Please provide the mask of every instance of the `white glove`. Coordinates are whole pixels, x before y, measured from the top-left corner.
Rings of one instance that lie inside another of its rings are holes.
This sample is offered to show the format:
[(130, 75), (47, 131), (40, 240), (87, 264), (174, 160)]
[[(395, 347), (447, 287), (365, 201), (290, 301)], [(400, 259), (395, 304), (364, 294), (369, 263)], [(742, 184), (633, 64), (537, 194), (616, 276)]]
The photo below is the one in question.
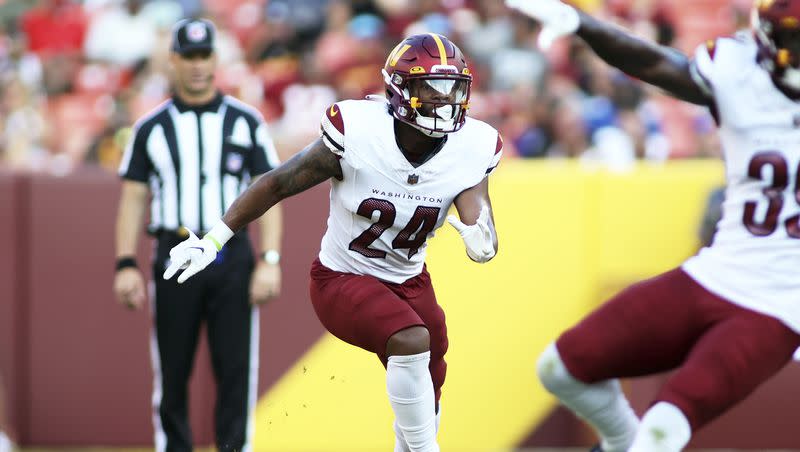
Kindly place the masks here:
[(191, 231), (189, 231), (190, 237), (177, 245), (170, 250), (170, 264), (163, 274), (163, 279), (168, 280), (180, 270), (185, 269), (177, 279), (178, 284), (185, 282), (189, 278), (205, 268), (215, 260), (218, 250), (216, 244), (211, 240), (207, 238), (200, 239)]
[(558, 0), (505, 0), (506, 5), (511, 8), (515, 9), (539, 22), (542, 26), (538, 38), (538, 44), (541, 49), (547, 50), (557, 38), (574, 33), (578, 30), (580, 23), (580, 18), (575, 8)]
[(493, 258), (496, 253), (494, 247), (494, 243), (492, 230), (489, 224), (490, 219), (488, 206), (483, 206), (475, 225), (466, 225), (453, 215), (448, 215), (447, 220), (460, 234), (464, 242), (468, 256), (474, 261), (480, 263), (484, 263)]

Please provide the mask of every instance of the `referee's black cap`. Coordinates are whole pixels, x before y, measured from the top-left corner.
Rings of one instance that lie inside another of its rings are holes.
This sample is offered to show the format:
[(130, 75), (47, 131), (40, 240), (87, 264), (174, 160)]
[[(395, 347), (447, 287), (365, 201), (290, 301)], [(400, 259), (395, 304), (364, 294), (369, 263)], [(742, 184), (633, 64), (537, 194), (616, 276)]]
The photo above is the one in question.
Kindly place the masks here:
[(215, 27), (211, 21), (204, 19), (183, 19), (175, 24), (173, 28), (172, 41), (172, 46), (171, 50), (180, 54), (185, 54), (189, 52), (201, 50), (210, 51), (214, 51), (214, 40), (216, 32)]

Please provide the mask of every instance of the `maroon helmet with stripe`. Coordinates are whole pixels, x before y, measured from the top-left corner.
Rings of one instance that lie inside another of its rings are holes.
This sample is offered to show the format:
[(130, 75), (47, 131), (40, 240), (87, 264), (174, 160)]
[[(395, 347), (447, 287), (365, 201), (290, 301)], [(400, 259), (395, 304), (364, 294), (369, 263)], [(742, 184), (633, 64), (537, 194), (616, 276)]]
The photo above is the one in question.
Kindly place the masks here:
[(780, 85), (795, 92), (800, 93), (800, 0), (756, 0), (751, 17), (753, 31), (758, 47), (758, 60)]
[(472, 78), (465, 59), (459, 48), (444, 36), (430, 33), (410, 36), (398, 44), (388, 56), (383, 71), (386, 93), (394, 117), (413, 126), (431, 136), (439, 136), (459, 130), (465, 122), (469, 101)]

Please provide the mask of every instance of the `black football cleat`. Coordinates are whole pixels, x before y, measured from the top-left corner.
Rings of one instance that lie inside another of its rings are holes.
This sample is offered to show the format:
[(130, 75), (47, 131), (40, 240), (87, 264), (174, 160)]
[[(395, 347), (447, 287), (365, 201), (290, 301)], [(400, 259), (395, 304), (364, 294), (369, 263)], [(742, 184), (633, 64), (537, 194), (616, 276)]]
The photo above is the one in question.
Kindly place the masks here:
[(602, 449), (600, 444), (596, 444), (591, 448), (589, 452), (603, 452), (603, 449)]

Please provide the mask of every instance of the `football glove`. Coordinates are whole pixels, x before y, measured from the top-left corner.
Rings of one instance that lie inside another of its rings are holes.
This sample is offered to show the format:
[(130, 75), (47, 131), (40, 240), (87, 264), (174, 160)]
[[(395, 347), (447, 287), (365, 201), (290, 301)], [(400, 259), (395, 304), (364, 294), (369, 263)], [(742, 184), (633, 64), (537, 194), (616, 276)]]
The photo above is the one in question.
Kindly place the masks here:
[(538, 38), (538, 44), (541, 49), (547, 50), (557, 38), (574, 33), (578, 30), (580, 23), (580, 18), (575, 8), (558, 0), (505, 0), (506, 5), (511, 8), (515, 9), (539, 22), (541, 26)]
[(180, 270), (184, 270), (179, 276), (177, 280), (179, 284), (184, 282), (190, 277), (201, 271), (214, 261), (219, 250), (216, 244), (208, 238), (199, 239), (192, 231), (189, 231), (190, 237), (177, 245), (170, 250), (170, 263), (163, 275), (163, 279), (168, 280), (171, 278)]
[(489, 224), (490, 219), (488, 206), (483, 206), (479, 217), (474, 225), (466, 225), (453, 215), (448, 215), (447, 220), (460, 234), (464, 242), (468, 256), (474, 261), (480, 263), (484, 263), (493, 258), (496, 253), (495, 250), (492, 230)]

